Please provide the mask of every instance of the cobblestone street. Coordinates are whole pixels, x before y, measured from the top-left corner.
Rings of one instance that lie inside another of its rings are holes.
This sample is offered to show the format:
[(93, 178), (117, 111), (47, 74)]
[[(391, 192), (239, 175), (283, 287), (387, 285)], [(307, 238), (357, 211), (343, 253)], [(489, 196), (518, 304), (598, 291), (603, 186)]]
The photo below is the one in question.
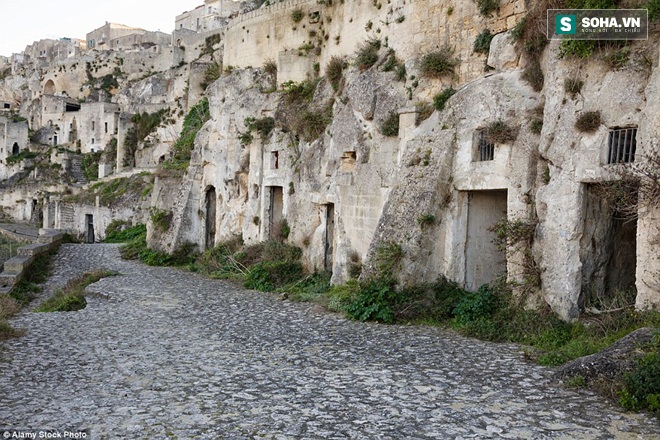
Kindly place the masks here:
[(351, 322), (310, 305), (279, 300), (275, 295), (245, 290), (228, 283), (171, 268), (152, 267), (119, 259), (116, 245), (64, 245), (60, 248), (46, 294), (80, 273), (103, 267), (122, 273), (89, 286), (88, 308), (75, 313), (24, 313), (12, 321), (14, 327), (28, 329), (25, 337), (0, 343), (0, 428), (45, 429), (88, 428), (92, 438), (187, 439), (453, 439), (457, 438), (602, 439), (660, 439), (659, 421), (649, 416), (626, 413), (590, 392), (563, 389), (551, 380), (552, 370), (524, 362), (520, 347), (467, 339), (440, 329), (427, 327), (391, 326)]

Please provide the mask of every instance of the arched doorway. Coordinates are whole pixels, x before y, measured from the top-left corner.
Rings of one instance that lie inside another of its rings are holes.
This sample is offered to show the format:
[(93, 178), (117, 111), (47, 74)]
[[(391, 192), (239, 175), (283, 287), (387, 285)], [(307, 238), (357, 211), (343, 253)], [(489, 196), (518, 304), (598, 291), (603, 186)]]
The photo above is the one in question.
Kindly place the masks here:
[(44, 94), (47, 95), (54, 95), (56, 90), (55, 87), (54, 81), (50, 79), (45, 83), (44, 88)]
[(20, 152), (20, 148), (17, 142), (14, 142), (13, 146), (12, 147), (12, 154), (15, 155), (19, 154)]
[(206, 191), (205, 202), (206, 206), (205, 245), (206, 249), (210, 249), (214, 247), (216, 234), (216, 216), (217, 202), (216, 191), (214, 187), (210, 186)]

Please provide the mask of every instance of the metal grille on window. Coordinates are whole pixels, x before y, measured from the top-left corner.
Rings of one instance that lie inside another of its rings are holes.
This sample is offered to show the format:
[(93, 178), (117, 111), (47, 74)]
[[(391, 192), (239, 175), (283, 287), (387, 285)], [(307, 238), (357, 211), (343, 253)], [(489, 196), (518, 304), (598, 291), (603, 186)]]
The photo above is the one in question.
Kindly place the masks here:
[(494, 145), (489, 139), (485, 130), (478, 131), (477, 157), (477, 161), (490, 161), (494, 159)]
[(609, 132), (608, 143), (608, 164), (625, 163), (630, 163), (634, 162), (636, 147), (636, 138), (637, 128), (624, 128), (622, 129), (614, 129)]

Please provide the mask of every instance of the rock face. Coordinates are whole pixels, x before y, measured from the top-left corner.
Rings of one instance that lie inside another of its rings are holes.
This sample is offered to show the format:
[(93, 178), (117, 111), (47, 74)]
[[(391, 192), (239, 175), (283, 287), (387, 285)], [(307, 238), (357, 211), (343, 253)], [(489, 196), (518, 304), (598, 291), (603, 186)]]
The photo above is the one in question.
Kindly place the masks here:
[[(90, 53), (76, 63), (71, 60), (0, 83), (0, 98), (20, 102), (20, 111), (46, 124), (43, 137), (51, 143), (60, 130), (73, 138), (78, 133), (70, 114), (54, 120), (47, 115), (62, 113), (61, 107), (42, 112), (43, 102), (73, 106), (70, 98), (96, 96), (112, 101), (98, 106), (114, 110), (111, 120), (81, 122), (81, 142), (116, 139), (115, 172), (157, 172), (151, 199), (142, 202), (171, 216), (171, 227), (166, 232), (149, 226), (149, 245), (168, 252), (190, 242), (201, 251), (239, 234), (248, 244), (265, 240), (290, 229), (287, 240), (302, 248), (306, 269), (332, 271), (333, 283), (348, 279), (348, 261), (359, 259), (370, 272), (379, 247), (393, 243), (402, 248), (403, 260), (397, 278), (400, 285), (429, 281), (443, 275), (472, 290), (503, 275), (531, 303), (546, 301), (562, 319), (575, 320), (584, 307), (619, 290), (630, 290), (639, 309), (660, 306), (660, 211), (656, 199), (639, 196), (637, 219), (622, 225), (610, 195), (596, 191), (606, 182), (620, 180), (626, 169), (645, 167), (659, 151), (660, 124), (657, 35), (652, 33), (649, 44), (635, 43), (623, 52), (604, 53), (585, 60), (561, 58), (559, 42), (552, 42), (536, 56), (541, 70), (534, 89), (526, 79), (535, 63), (509, 32), (528, 11), (523, 0), (503, 1), (497, 13), (481, 17), (473, 1), (449, 7), (435, 0), (394, 1), (385, 8), (374, 2), (326, 2), (290, 0), (240, 14), (218, 28), (217, 35), (181, 31), (181, 46), (172, 49), (172, 64), (164, 66), (164, 51), (148, 56)], [(179, 177), (158, 167), (174, 155), (185, 115), (205, 96), (210, 102), (210, 119), (197, 134), (187, 169)], [(424, 56), (450, 46), (453, 71), (430, 76), (422, 70)], [(372, 64), (348, 63), (332, 82), (325, 76), (332, 62), (354, 61), (367, 41), (378, 50)], [(488, 55), (474, 53), (474, 40), (485, 28), (494, 34)], [(87, 207), (80, 207), (70, 222), (47, 216), (52, 224), (69, 224), (82, 233)], [(575, 128), (584, 113), (599, 111), (600, 121), (588, 131)], [(626, 154), (609, 151), (621, 132), (629, 135), (620, 146)], [(117, 89), (97, 86), (109, 75), (117, 76)], [(149, 133), (141, 123), (157, 113), (161, 118)], [(116, 132), (95, 134), (107, 122)], [(149, 216), (136, 203), (134, 218)], [(47, 195), (36, 197), (37, 203), (50, 206)], [(512, 235), (501, 237), (509, 231), (526, 231), (525, 237)], [(440, 106), (439, 92), (450, 98)]]
[(556, 377), (563, 380), (571, 377), (580, 376), (589, 382), (599, 378), (613, 379), (622, 377), (624, 373), (631, 371), (635, 366), (637, 360), (642, 354), (640, 348), (650, 343), (654, 334), (658, 332), (658, 328), (645, 327), (637, 330), (622, 338), (604, 350), (598, 353), (576, 359), (561, 366), (557, 372)]

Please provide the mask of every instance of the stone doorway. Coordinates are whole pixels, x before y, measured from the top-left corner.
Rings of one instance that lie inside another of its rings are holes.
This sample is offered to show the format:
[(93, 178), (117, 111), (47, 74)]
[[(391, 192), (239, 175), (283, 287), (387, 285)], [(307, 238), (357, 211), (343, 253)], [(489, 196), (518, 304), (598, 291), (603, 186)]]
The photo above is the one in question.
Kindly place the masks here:
[(283, 188), (279, 186), (271, 186), (268, 193), (269, 197), (268, 223), (269, 227), (268, 236), (271, 239), (275, 239), (280, 238), (283, 215)]
[(335, 226), (335, 211), (333, 202), (325, 205), (325, 216), (326, 226), (324, 240), (324, 267), (325, 271), (332, 272), (334, 263), (335, 253), (334, 254), (335, 246), (334, 234)]
[(506, 274), (506, 257), (505, 252), (499, 250), (494, 241), (495, 233), (489, 230), (499, 221), (507, 218), (507, 190), (486, 190), (482, 191), (469, 191), (468, 196), (468, 208), (465, 256), (465, 288), (472, 291), (477, 290), (481, 285), (489, 283)]
[(635, 299), (637, 219), (625, 215), (616, 208), (609, 194), (608, 184), (585, 184), (584, 189), (584, 214), (583, 233), (580, 243), (580, 257), (582, 264), (582, 288), (579, 304), (581, 308), (587, 305), (602, 307), (604, 302), (610, 303), (618, 294), (631, 301)]
[(18, 144), (18, 143), (15, 142), (12, 147), (12, 154), (15, 155), (19, 154), (20, 152), (20, 148)]
[(93, 244), (95, 241), (94, 223), (94, 219), (92, 214), (87, 214), (86, 217), (86, 233), (87, 243)]
[(212, 186), (207, 189), (205, 197), (206, 212), (205, 223), (206, 221), (205, 230), (205, 248), (210, 249), (215, 246), (216, 230), (217, 197), (215, 188)]

